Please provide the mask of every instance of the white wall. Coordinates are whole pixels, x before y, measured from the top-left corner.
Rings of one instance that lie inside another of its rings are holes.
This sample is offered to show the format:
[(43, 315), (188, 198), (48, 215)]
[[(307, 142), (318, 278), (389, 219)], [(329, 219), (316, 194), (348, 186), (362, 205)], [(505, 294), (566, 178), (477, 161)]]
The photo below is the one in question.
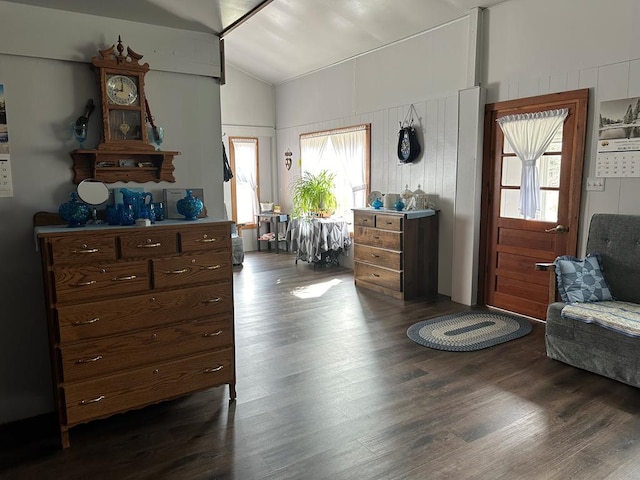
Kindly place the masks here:
[[(300, 171), (297, 161), (300, 155), (299, 134), (371, 122), (371, 189), (387, 193), (399, 193), (408, 185), (411, 190), (421, 187), (440, 208), (439, 292), (446, 295), (451, 295), (451, 275), (458, 125), (458, 90), (465, 88), (468, 35), (468, 18), (441, 28), (276, 87), (277, 151), (283, 152), (289, 149), (293, 152), (293, 166), (289, 172), (284, 167), (284, 162), (278, 162), (280, 193), (283, 205), (288, 211), (291, 207), (287, 188)], [(423, 152), (412, 164), (400, 164), (397, 157), (398, 126), (406, 117), (412, 103), (417, 113), (416, 124)]]
[[(484, 54), (487, 59), (484, 75), (488, 102), (494, 102), (582, 88), (591, 88), (584, 177), (595, 176), (595, 163), (597, 148), (597, 122), (600, 101), (640, 96), (640, 3), (636, 0), (617, 0), (613, 3), (599, 0), (511, 0), (490, 9), (485, 15), (485, 39)], [(584, 253), (589, 220), (594, 213), (617, 213), (640, 214), (640, 178), (606, 178), (604, 192), (583, 192), (580, 241), (579, 250)]]
[[(14, 194), (13, 198), (0, 198), (0, 247), (2, 319), (0, 325), (0, 424), (48, 412), (53, 410), (47, 335), (39, 254), (35, 249), (31, 216), (38, 210), (55, 211), (73, 189), (70, 151), (77, 147), (71, 137), (70, 124), (83, 112), (87, 98), (93, 98), (99, 106), (98, 87), (89, 66), (98, 49), (112, 45), (121, 33), (125, 45), (142, 54), (152, 67), (144, 82), (155, 121), (167, 131), (163, 149), (183, 152), (174, 160), (176, 183), (149, 183), (141, 185), (157, 196), (163, 189), (191, 186), (204, 187), (207, 206), (210, 216), (223, 216), (221, 143), (209, 140), (221, 136), (220, 111), (220, 88), (215, 77), (220, 68), (210, 51), (217, 51), (218, 38), (202, 34), (15, 4), (0, 1), (0, 83), (4, 84), (9, 132)], [(98, 143), (101, 129), (100, 111), (97, 107), (90, 120), (89, 148)]]

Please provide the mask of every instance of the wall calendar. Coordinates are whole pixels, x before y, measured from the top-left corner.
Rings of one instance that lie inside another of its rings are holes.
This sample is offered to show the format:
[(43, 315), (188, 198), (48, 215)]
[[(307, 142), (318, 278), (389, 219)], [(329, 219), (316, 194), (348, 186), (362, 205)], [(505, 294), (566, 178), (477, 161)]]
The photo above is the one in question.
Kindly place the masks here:
[(640, 177), (640, 97), (631, 98), (611, 101), (601, 102), (600, 107), (598, 139), (595, 176), (600, 177)]
[(13, 192), (11, 170), (9, 150), (9, 140), (7, 120), (4, 91), (4, 85), (0, 83), (0, 197), (13, 197)]

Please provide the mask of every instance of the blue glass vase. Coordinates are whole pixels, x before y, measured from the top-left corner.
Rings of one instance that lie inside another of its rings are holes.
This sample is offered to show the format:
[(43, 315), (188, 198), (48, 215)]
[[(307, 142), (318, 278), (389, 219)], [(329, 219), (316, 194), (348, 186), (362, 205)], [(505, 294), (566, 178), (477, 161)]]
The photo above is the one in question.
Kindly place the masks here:
[(64, 203), (59, 206), (58, 212), (62, 219), (66, 221), (69, 227), (77, 227), (85, 225), (90, 215), (90, 207), (79, 199), (77, 192), (71, 192), (69, 201)]
[(405, 203), (401, 200), (403, 199), (399, 198), (394, 205), (395, 210), (398, 211), (402, 211), (405, 207)]
[(198, 216), (202, 211), (204, 206), (202, 201), (199, 198), (192, 196), (192, 191), (188, 189), (185, 197), (177, 201), (176, 206), (179, 213), (184, 216), (186, 220), (196, 220)]

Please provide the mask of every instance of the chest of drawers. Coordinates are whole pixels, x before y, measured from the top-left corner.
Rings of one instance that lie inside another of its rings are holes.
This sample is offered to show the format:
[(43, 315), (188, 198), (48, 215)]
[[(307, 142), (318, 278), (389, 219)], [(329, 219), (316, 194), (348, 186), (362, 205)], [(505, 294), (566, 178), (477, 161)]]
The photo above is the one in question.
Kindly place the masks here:
[(63, 448), (69, 446), (69, 429), (75, 425), (227, 383), (231, 398), (235, 398), (235, 364), (231, 230), (231, 222), (201, 219), (195, 222), (169, 221), (149, 227), (91, 227), (76, 229), (61, 227), (38, 227), (36, 231), (43, 269), (54, 391)]
[(438, 212), (407, 212), (381, 211), (370, 209), (355, 209), (354, 214), (354, 276), (356, 285), (404, 300), (419, 297), (437, 296), (438, 268)]

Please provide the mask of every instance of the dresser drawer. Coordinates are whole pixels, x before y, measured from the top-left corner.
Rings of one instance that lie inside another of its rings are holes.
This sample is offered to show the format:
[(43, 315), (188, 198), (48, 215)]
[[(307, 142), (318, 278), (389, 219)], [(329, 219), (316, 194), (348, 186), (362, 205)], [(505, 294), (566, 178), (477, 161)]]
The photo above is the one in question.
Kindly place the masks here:
[(355, 243), (371, 246), (390, 249), (399, 251), (402, 250), (402, 233), (383, 230), (374, 228), (362, 227), (355, 227), (354, 238)]
[(119, 237), (122, 258), (146, 258), (164, 255), (177, 254), (178, 250), (177, 233), (169, 233), (160, 231), (156, 231), (152, 228), (147, 228), (142, 232), (137, 232), (127, 235), (123, 235)]
[(74, 237), (52, 238), (48, 240), (51, 250), (53, 264), (74, 264), (96, 262), (107, 262), (116, 260), (116, 237), (112, 235), (90, 236), (81, 236)]
[(354, 276), (356, 281), (360, 280), (375, 284), (396, 291), (401, 291), (402, 279), (402, 272), (390, 270), (356, 261), (354, 264)]
[(356, 261), (360, 261), (396, 270), (402, 270), (402, 252), (396, 251), (386, 250), (374, 247), (364, 246), (366, 245), (355, 244), (354, 252), (354, 258)]
[(231, 230), (230, 225), (208, 225), (200, 228), (181, 232), (181, 248), (182, 252), (191, 252), (207, 250), (219, 250), (223, 249), (227, 250), (231, 248)]
[(152, 260), (154, 285), (157, 288), (176, 287), (199, 283), (211, 283), (229, 278), (232, 268), (231, 259), (228, 251), (217, 253), (204, 253), (197, 255), (185, 255), (178, 257)]
[(188, 319), (206, 318), (233, 311), (233, 303), (232, 284), (230, 280), (218, 284), (166, 292), (133, 296), (119, 299), (58, 307), (56, 311), (61, 344), (153, 327)]
[(230, 347), (233, 343), (233, 322), (229, 313), (214, 320), (207, 319), (187, 321), (176, 325), (162, 326), (126, 334), (104, 337), (94, 340), (75, 343), (60, 349), (64, 376), (63, 381), (68, 382), (112, 373), (155, 362), (168, 360), (196, 353), (210, 351), (224, 347)]
[(399, 216), (386, 215), (382, 214), (376, 214), (376, 222), (375, 226), (380, 229), (390, 230), (395, 231), (402, 231), (402, 223), (403, 217)]
[(159, 399), (167, 399), (222, 384), (234, 382), (233, 365), (233, 349), (225, 349), (214, 352), (169, 362), (150, 364), (146, 367), (135, 369), (122, 373), (76, 383), (68, 383), (63, 387), (66, 404), (67, 424), (74, 425), (95, 418), (109, 415), (155, 402)]
[(57, 302), (86, 301), (117, 295), (129, 294), (146, 291), (150, 288), (148, 262), (123, 262), (121, 263), (81, 265), (55, 268), (53, 272)]
[(376, 214), (374, 213), (355, 212), (354, 219), (354, 225), (356, 226), (375, 227), (375, 220)]

